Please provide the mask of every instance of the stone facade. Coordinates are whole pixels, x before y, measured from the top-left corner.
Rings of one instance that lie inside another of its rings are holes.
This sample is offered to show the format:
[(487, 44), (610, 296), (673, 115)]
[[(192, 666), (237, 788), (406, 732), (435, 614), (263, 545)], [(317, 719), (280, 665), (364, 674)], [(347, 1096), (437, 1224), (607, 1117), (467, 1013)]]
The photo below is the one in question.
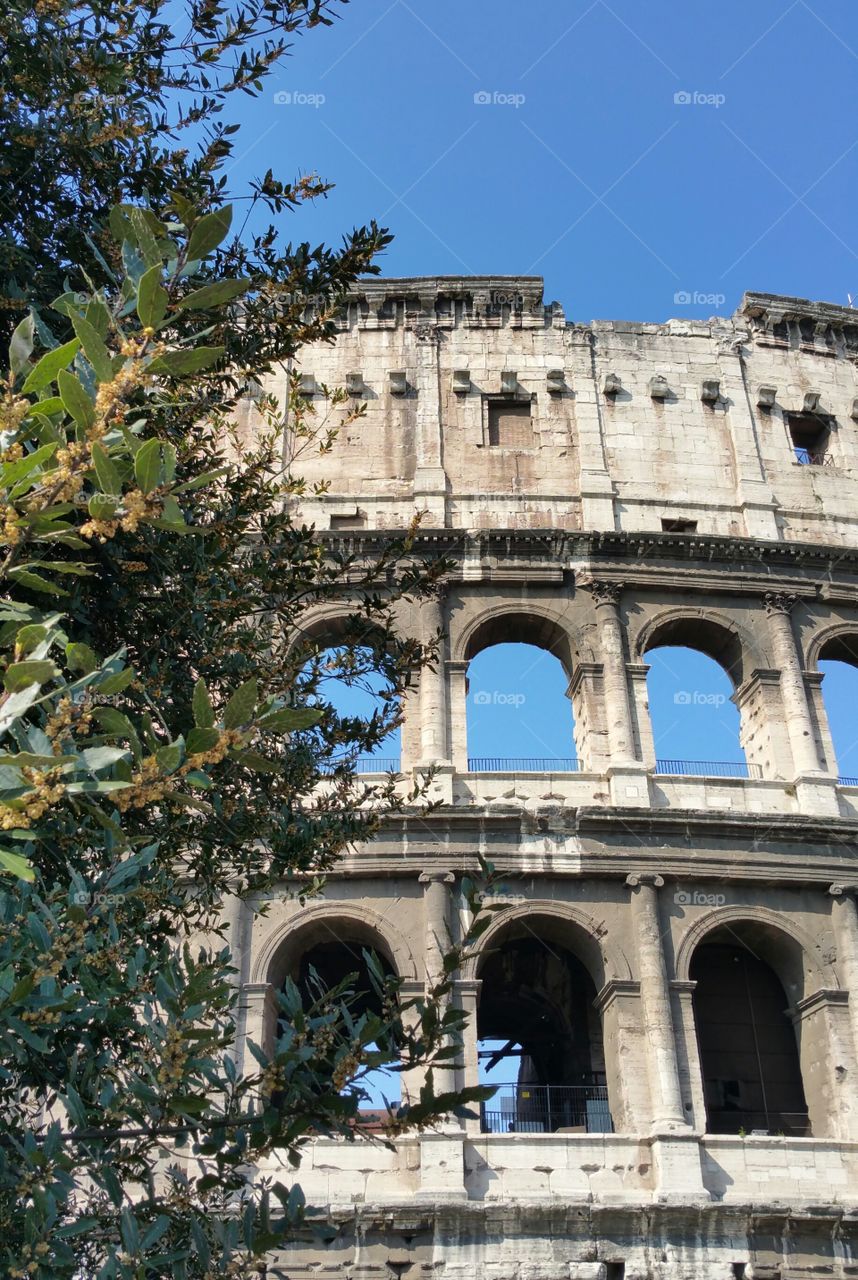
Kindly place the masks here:
[[(752, 293), (732, 320), (569, 324), (558, 306), (545, 307), (538, 278), (373, 280), (347, 304), (336, 343), (300, 353), (307, 395), (347, 382), (369, 407), (324, 460), (301, 468), (309, 480), (329, 480), (328, 492), (305, 501), (303, 514), (332, 539), (370, 557), (419, 510), (427, 511), (414, 553), (454, 562), (440, 600), (401, 612), (402, 629), (425, 637), (445, 633), (438, 670), (425, 670), (404, 711), (402, 774), (436, 766), (431, 815), (404, 808), (371, 844), (342, 859), (322, 899), (304, 907), (284, 893), (263, 917), (237, 905), (231, 927), (245, 997), (242, 1035), (264, 1042), (274, 1028), (273, 990), (311, 948), (328, 939), (376, 947), (413, 993), (434, 976), (441, 941), (468, 926), (461, 881), (485, 855), (503, 876), (502, 903), (455, 991), (470, 1016), (457, 1082), (476, 1083), (478, 1034), (496, 1035), (505, 1011), (528, 1022), (527, 995), (558, 1011), (555, 1043), (539, 1041), (540, 1052), (566, 1054), (562, 998), (576, 1003), (567, 1055), (586, 1053), (592, 1081), (533, 1081), (500, 1126), (454, 1116), (441, 1130), (382, 1146), (317, 1139), (295, 1177), (334, 1226), (330, 1241), (301, 1240), (268, 1273), (331, 1280), (444, 1280), (791, 1280), (858, 1275), (858, 785), (839, 777), (822, 695), (821, 658), (858, 655), (858, 314), (828, 305)], [(536, 772), (513, 760), (504, 771), (469, 760), (465, 725), (466, 667), (483, 648), (510, 639), (546, 647), (564, 663), (575, 713), (577, 765)], [(685, 644), (716, 658), (733, 682), (747, 767), (730, 777), (668, 769), (656, 758), (646, 696), (646, 653), (662, 644)], [(553, 1083), (587, 1102), (559, 1122), (526, 1120), (536, 1092)], [(738, 963), (760, 1024), (738, 1028), (730, 965)], [(336, 641), (337, 615), (331, 609), (308, 621), (322, 643)], [(731, 1033), (754, 1036), (754, 1062), (741, 1060)]]

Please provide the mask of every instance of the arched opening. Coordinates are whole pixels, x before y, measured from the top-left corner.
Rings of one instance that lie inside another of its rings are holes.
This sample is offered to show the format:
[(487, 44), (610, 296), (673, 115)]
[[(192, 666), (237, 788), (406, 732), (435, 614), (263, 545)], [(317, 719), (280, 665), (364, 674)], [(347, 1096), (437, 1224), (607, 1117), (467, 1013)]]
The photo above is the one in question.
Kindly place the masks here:
[(469, 771), (565, 772), (577, 770), (576, 728), (572, 704), (566, 693), (571, 673), (571, 655), (568, 634), (554, 621), (536, 615), (504, 614), (489, 619), (471, 636), (467, 649), (467, 750)]
[(789, 1001), (779, 975), (763, 953), (767, 945), (761, 931), (742, 924), (732, 924), (710, 932), (694, 952), (689, 975), (695, 983), (693, 1006), (703, 1081), (708, 1132), (728, 1134), (764, 1132), (776, 1135), (810, 1136), (811, 1130), (796, 1032), (788, 1011)]
[(703, 619), (672, 618), (648, 637), (645, 650), (648, 665), (647, 690), (657, 773), (668, 775), (692, 775), (716, 777), (752, 777), (760, 774), (759, 766), (746, 761), (740, 713), (734, 699), (734, 688), (741, 682), (743, 661), (739, 637), (717, 624)]
[(602, 1025), (595, 1007), (596, 988), (587, 968), (563, 940), (562, 923), (545, 918), (531, 918), (513, 923), (491, 947), (478, 969), (481, 985), (477, 1016), (477, 1043), (480, 1083), (496, 1086), (496, 1094), (482, 1105), (482, 1128), (488, 1132), (604, 1132), (612, 1130), (606, 1079)]
[(832, 637), (821, 649), (817, 667), (822, 677), (822, 696), (830, 739), (830, 752), (826, 749), (826, 754), (834, 755), (828, 766), (839, 774), (842, 784), (858, 786), (858, 735), (855, 731), (856, 711), (858, 707), (858, 633)]
[[(285, 942), (272, 967), (272, 977), (279, 988), (289, 980), (296, 985), (304, 1009), (324, 1003), (328, 996), (346, 1005), (353, 1020), (358, 1022), (365, 1017), (384, 1018), (384, 994), (379, 983), (395, 975), (396, 971), (387, 948), (372, 928), (356, 921), (325, 920), (314, 924)], [(362, 1123), (371, 1122), (377, 1112), (380, 1119), (388, 1105), (397, 1106), (401, 1098), (401, 1076), (392, 1064), (362, 1073), (355, 1082), (344, 1087), (343, 1093), (358, 1093)], [(373, 1041), (366, 1046), (371, 1052), (379, 1048)]]
[(346, 764), (360, 773), (399, 771), (401, 759), (400, 699), (392, 666), (386, 654), (369, 644), (343, 643), (322, 648), (304, 663), (298, 681), (298, 698), (302, 705), (320, 708), (324, 714), (322, 725), (315, 737), (322, 749), (319, 758), (326, 773)]

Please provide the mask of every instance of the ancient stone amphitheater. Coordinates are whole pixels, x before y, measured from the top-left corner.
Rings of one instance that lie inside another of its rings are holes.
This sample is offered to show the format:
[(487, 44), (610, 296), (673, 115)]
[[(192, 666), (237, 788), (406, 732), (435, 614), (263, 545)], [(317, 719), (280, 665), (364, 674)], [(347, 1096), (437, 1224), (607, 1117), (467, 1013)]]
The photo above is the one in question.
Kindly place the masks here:
[[(518, 1081), (474, 1116), (386, 1146), (317, 1139), (295, 1177), (337, 1229), (329, 1242), (303, 1238), (268, 1274), (323, 1280), (761, 1280), (858, 1276), (858, 779), (839, 776), (823, 697), (821, 660), (858, 661), (858, 313), (834, 305), (749, 293), (730, 320), (572, 324), (534, 277), (375, 279), (349, 299), (335, 344), (302, 351), (299, 367), (306, 396), (340, 384), (369, 406), (325, 458), (303, 467), (307, 480), (330, 480), (328, 491), (304, 501), (304, 516), (369, 557), (423, 509), (419, 546), (456, 562), (441, 598), (402, 618), (418, 634), (445, 633), (442, 660), (407, 701), (400, 771), (436, 765), (431, 815), (404, 812), (337, 869), (323, 898), (306, 907), (284, 895), (264, 918), (235, 918), (248, 1035), (264, 1041), (274, 1027), (273, 990), (310, 961), (333, 972), (366, 945), (376, 949), (413, 994), (434, 976), (444, 944), (467, 925), (460, 880), (483, 853), (504, 877), (502, 905), (455, 991), (470, 1016), (457, 1082), (477, 1083), (479, 1043), (504, 1043), (521, 1056)], [(468, 752), (465, 711), (469, 662), (502, 640), (542, 646), (563, 662), (576, 728), (567, 759), (472, 758)], [(657, 758), (646, 694), (647, 654), (664, 645), (682, 645), (713, 657), (731, 678), (745, 764)], [(312, 625), (336, 641), (337, 611), (327, 609)]]

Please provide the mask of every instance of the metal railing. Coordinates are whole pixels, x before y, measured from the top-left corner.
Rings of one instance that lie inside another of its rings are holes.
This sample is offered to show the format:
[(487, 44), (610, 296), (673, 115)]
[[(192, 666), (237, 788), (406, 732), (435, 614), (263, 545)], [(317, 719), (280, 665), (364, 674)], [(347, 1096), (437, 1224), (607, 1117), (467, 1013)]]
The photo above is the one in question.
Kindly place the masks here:
[(483, 1132), (495, 1134), (518, 1133), (549, 1133), (567, 1130), (594, 1133), (613, 1132), (606, 1084), (591, 1083), (577, 1086), (537, 1085), (524, 1086), (510, 1085), (500, 1086), (494, 1097), (481, 1104), (481, 1128)]
[(849, 776), (847, 775), (840, 775), (838, 778), (838, 784), (842, 786), (858, 787), (858, 777)]
[(357, 757), (350, 761), (346, 759), (326, 761), (320, 764), (320, 771), (324, 773), (332, 773), (336, 767), (351, 763), (357, 774), (371, 774), (393, 772), (400, 772), (400, 757), (388, 758), (366, 756), (364, 757)]
[(823, 450), (810, 450), (803, 447), (795, 446), (794, 450), (797, 462), (802, 465), (813, 465), (818, 466), (831, 465), (832, 461), (832, 456)]
[(707, 1132), (714, 1134), (742, 1134), (750, 1137), (755, 1130), (767, 1133), (772, 1136), (805, 1137), (812, 1136), (808, 1112), (755, 1111), (707, 1108)]
[(743, 762), (695, 761), (672, 759), (657, 759), (654, 772), (659, 775), (714, 777), (721, 778), (755, 779), (763, 777), (760, 765)]
[(580, 771), (580, 761), (575, 758), (506, 758), (468, 757), (468, 772), (521, 772), (544, 773), (575, 772)]

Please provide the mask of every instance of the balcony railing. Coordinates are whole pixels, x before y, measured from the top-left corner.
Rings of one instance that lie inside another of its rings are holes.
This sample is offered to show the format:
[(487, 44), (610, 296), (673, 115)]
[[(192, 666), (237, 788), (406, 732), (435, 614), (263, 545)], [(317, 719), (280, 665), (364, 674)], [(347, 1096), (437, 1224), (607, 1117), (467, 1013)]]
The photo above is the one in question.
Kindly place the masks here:
[(707, 1131), (712, 1134), (731, 1135), (741, 1134), (749, 1136), (756, 1131), (774, 1136), (801, 1137), (813, 1136), (807, 1112), (794, 1112), (755, 1111), (707, 1108)]
[(580, 761), (575, 758), (508, 758), (468, 757), (468, 772), (513, 772), (544, 773), (576, 772), (580, 770)]
[(593, 1083), (574, 1086), (538, 1085), (523, 1086), (509, 1085), (500, 1086), (494, 1097), (481, 1104), (481, 1127), (483, 1132), (495, 1134), (520, 1133), (549, 1133), (563, 1131), (596, 1133), (613, 1132), (613, 1126), (609, 1108), (606, 1084)]
[(797, 462), (802, 465), (808, 465), (819, 466), (832, 465), (832, 456), (823, 450), (813, 450), (799, 446), (795, 446), (794, 450)]
[(763, 777), (760, 765), (741, 762), (703, 761), (694, 761), (674, 759), (657, 759), (654, 773), (661, 775), (711, 777), (722, 778), (757, 779)]
[(858, 787), (858, 777), (843, 775), (838, 776), (838, 782), (840, 786)]
[[(400, 757), (388, 758), (366, 756), (354, 758), (351, 762), (357, 774), (371, 774), (393, 772), (400, 772)], [(320, 766), (321, 773), (330, 773), (340, 765), (349, 764), (348, 760), (343, 759), (323, 762)]]

